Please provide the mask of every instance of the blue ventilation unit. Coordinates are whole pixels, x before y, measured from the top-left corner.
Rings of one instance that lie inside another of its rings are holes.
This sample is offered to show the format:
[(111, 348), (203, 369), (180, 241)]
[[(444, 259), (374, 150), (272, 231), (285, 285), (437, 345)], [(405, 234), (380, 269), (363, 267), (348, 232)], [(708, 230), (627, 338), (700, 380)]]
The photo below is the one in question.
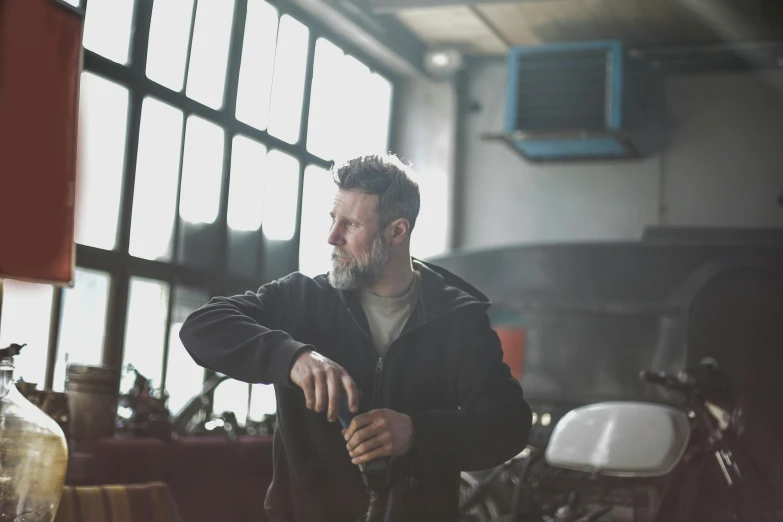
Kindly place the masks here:
[(660, 76), (640, 60), (627, 57), (622, 43), (614, 41), (596, 41), (510, 48), (508, 59), (507, 108), (504, 137), (515, 150), (531, 161), (598, 159), (621, 159), (642, 156), (648, 152), (654, 141), (654, 119), (660, 115)]

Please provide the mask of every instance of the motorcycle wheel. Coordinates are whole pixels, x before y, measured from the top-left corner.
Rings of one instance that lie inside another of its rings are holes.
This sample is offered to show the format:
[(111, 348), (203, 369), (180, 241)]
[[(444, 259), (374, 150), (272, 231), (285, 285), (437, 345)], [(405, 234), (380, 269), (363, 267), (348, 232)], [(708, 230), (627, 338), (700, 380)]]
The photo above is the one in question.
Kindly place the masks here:
[[(481, 499), (464, 512), (460, 512), (459, 518), (459, 522), (488, 522), (501, 516), (501, 509), (498, 501), (493, 496), (491, 488), (487, 488), (482, 499)], [(479, 484), (479, 480), (468, 472), (462, 472), (460, 479), (460, 505)]]

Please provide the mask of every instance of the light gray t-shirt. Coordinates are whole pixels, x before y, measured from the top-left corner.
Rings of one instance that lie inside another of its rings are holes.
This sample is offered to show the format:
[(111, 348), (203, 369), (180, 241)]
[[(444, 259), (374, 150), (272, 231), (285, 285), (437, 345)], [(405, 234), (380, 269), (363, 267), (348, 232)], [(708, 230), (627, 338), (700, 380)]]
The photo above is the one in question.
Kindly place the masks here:
[(379, 356), (383, 356), (387, 348), (401, 333), (408, 319), (415, 308), (419, 296), (420, 278), (419, 273), (415, 272), (414, 281), (409, 290), (403, 295), (396, 297), (384, 297), (362, 290), (360, 294), (360, 300), (368, 321), (371, 335)]

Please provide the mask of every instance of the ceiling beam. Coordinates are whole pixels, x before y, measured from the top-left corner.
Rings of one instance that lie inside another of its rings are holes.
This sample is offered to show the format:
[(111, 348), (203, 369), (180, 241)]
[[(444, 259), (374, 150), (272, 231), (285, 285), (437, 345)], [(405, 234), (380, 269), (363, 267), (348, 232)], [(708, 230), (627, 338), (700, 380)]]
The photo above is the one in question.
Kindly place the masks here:
[[(471, 6), (492, 3), (497, 3), (502, 0), (355, 0), (356, 3), (377, 14), (395, 13), (402, 10), (424, 8), (434, 8), (460, 6)], [(527, 2), (555, 2), (561, 0), (512, 0), (516, 3)]]

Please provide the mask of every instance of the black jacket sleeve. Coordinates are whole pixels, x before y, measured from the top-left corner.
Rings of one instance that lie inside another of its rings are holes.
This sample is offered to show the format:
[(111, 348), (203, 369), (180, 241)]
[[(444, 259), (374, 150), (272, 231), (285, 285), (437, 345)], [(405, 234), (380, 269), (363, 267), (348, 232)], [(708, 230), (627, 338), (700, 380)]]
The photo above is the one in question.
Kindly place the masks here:
[(313, 347), (295, 341), (286, 331), (287, 304), (284, 282), (274, 281), (261, 287), (258, 292), (230, 297), (216, 297), (188, 317), (180, 330), (180, 337), (186, 349), (198, 364), (241, 381), (252, 383), (274, 384), (291, 387), (290, 370), (295, 358), (304, 350)]
[(457, 353), (458, 359), (456, 366), (458, 374), (457, 392), (459, 407), (458, 411), (436, 410), (412, 414), (417, 459), (421, 461), (432, 461), (443, 466), (454, 467), (464, 471), (486, 469), (496, 466), (518, 454), (526, 446), (532, 423), (531, 410), (524, 400), (521, 386), (502, 359), (502, 350), (498, 336), (490, 326), (488, 317), (483, 312), (480, 317), (467, 324)]

